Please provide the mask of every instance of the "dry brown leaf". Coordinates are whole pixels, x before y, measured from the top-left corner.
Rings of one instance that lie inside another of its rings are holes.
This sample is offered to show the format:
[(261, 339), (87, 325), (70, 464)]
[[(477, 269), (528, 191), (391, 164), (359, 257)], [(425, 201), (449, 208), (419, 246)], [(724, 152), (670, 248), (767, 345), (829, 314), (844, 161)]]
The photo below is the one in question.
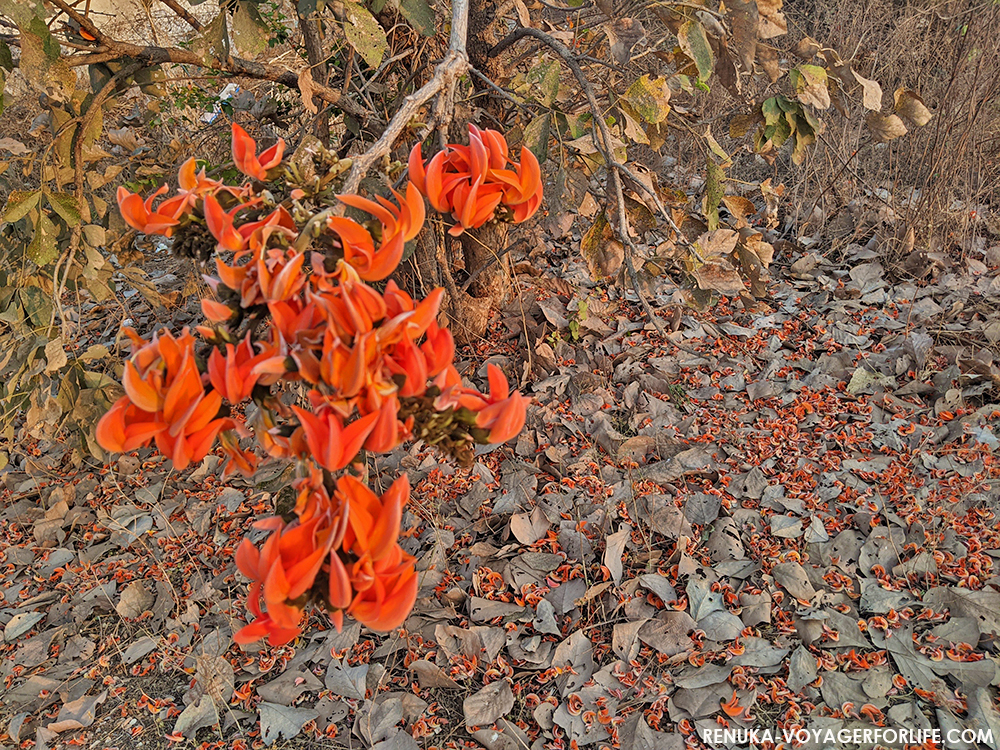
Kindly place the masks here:
[(313, 99), (314, 95), (314, 82), (312, 76), (311, 68), (307, 66), (300, 70), (298, 76), (298, 85), (302, 99), (303, 104), (306, 110), (313, 115), (317, 114), (319, 110)]
[(883, 115), (875, 112), (869, 112), (865, 119), (866, 124), (876, 140), (880, 142), (888, 142), (906, 134), (907, 129), (900, 117), (894, 114)]
[(894, 97), (894, 103), (895, 111), (919, 127), (925, 126), (929, 122), (933, 115), (916, 92), (905, 88), (895, 90)]
[(882, 91), (881, 87), (876, 81), (863, 77), (856, 71), (852, 69), (852, 73), (854, 77), (862, 87), (863, 91), (863, 106), (867, 109), (877, 112), (881, 109)]
[(463, 713), (467, 727), (491, 725), (511, 710), (514, 705), (514, 696), (509, 682), (505, 678), (487, 685), (480, 690), (463, 701)]
[(768, 39), (787, 34), (787, 22), (781, 10), (784, 0), (757, 0), (757, 5), (760, 16), (759, 39)]

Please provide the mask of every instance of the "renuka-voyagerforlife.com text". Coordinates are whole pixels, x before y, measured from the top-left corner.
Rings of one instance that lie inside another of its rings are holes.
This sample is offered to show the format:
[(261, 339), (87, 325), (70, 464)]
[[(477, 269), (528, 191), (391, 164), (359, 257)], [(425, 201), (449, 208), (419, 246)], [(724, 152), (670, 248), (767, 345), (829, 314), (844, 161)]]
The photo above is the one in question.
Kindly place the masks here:
[(796, 746), (811, 742), (820, 743), (856, 744), (870, 746), (874, 744), (895, 745), (921, 745), (928, 742), (939, 744), (945, 741), (950, 745), (961, 742), (993, 744), (992, 730), (987, 728), (947, 729), (904, 729), (877, 727), (860, 727), (836, 730), (831, 728), (797, 729), (763, 729), (755, 728), (712, 728), (698, 731), (703, 742), (710, 744), (735, 744), (748, 745), (774, 744), (778, 742)]

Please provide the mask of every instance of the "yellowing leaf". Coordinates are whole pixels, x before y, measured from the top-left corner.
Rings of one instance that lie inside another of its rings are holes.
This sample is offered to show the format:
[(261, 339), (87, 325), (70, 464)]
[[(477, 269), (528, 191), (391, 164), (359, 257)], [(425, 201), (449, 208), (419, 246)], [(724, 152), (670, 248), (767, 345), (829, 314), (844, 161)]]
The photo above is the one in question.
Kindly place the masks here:
[(371, 68), (378, 68), (388, 49), (388, 43), (385, 32), (375, 18), (368, 10), (353, 2), (344, 2), (346, 14), (344, 29), (348, 41)]
[(802, 103), (822, 109), (828, 109), (831, 103), (827, 81), (827, 69), (814, 65), (801, 65), (789, 71), (789, 78), (795, 88), (798, 100)]
[(711, 74), (714, 67), (714, 57), (703, 25), (696, 21), (687, 21), (680, 28), (677, 33), (679, 45), (684, 53), (694, 61), (698, 71), (698, 76), (701, 81), (706, 81)]
[(2, 217), (4, 221), (12, 223), (18, 221), (26, 215), (32, 209), (38, 204), (41, 194), (40, 190), (33, 190), (31, 191), (12, 191), (8, 197), (5, 209)]
[(233, 41), (241, 53), (247, 56), (252, 56), (267, 49), (269, 30), (259, 13), (255, 3), (248, 0), (240, 0), (232, 20)]
[(665, 121), (670, 111), (670, 91), (665, 79), (659, 78), (654, 80), (648, 75), (643, 75), (630, 86), (623, 97), (639, 117), (651, 124), (655, 124)]

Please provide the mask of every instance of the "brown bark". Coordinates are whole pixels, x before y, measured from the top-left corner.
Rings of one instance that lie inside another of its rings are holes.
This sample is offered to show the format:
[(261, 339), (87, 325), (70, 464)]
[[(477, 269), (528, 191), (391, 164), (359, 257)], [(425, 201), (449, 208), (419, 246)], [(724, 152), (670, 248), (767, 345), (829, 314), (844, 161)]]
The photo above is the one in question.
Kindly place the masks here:
[[(329, 71), (325, 59), (322, 30), (320, 19), (316, 16), (309, 17), (298, 13), (298, 21), (311, 70), (313, 82), (324, 86), (328, 84)], [(329, 116), (327, 112), (320, 111), (314, 124), (313, 133), (325, 146), (329, 147)], [(345, 75), (349, 75), (349, 71), (345, 71)]]
[[(506, 262), (497, 258), (506, 246), (509, 227), (506, 223), (492, 222), (480, 228), (463, 233), (459, 242), (448, 242), (446, 257), (453, 267), (463, 267), (467, 275), (479, 274), (466, 292), (459, 291), (451, 303), (452, 326), (459, 342), (471, 342), (484, 335), (491, 313), (509, 296), (511, 284)], [(470, 0), (467, 48), (470, 63), (484, 75), (492, 80), (499, 80), (503, 75), (503, 66), (500, 57), (491, 57), (487, 54), (498, 41), (495, 24), (498, 7), (496, 0)], [(481, 106), (499, 122), (503, 116), (503, 103), (494, 97), (483, 97)], [(465, 120), (457, 117), (451, 135), (455, 142), (465, 142), (468, 137)], [(461, 253), (461, 258), (456, 258), (456, 253)], [(483, 86), (477, 81), (477, 87)]]

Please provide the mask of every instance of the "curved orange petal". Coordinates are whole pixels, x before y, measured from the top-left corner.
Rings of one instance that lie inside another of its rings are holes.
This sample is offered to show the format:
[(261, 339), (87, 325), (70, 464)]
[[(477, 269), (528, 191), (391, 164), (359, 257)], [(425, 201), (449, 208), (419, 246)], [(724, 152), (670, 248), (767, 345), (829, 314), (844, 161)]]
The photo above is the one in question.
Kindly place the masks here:
[(418, 141), (410, 153), (408, 161), (408, 173), (409, 179), (420, 193), (426, 193), (425, 181), (426, 177), (421, 150), (421, 145)]
[(110, 452), (124, 452), (124, 444), (126, 439), (125, 414), (130, 401), (127, 396), (123, 396), (114, 403), (107, 413), (102, 416), (97, 425), (95, 435), (97, 441), (101, 448)]
[(256, 156), (256, 143), (242, 127), (234, 122), (232, 126), (232, 150), (234, 163), (239, 171), (248, 176), (257, 178), (261, 170), (261, 166)]
[(161, 409), (164, 402), (163, 395), (140, 375), (134, 363), (130, 360), (125, 363), (123, 378), (123, 385), (130, 400), (139, 408), (146, 412), (155, 413)]
[(404, 474), (396, 480), (381, 498), (382, 509), (372, 531), (369, 543), (372, 560), (378, 560), (385, 556), (396, 543), (399, 536), (402, 517), (402, 510), (409, 497), (410, 488), (407, 476)]

